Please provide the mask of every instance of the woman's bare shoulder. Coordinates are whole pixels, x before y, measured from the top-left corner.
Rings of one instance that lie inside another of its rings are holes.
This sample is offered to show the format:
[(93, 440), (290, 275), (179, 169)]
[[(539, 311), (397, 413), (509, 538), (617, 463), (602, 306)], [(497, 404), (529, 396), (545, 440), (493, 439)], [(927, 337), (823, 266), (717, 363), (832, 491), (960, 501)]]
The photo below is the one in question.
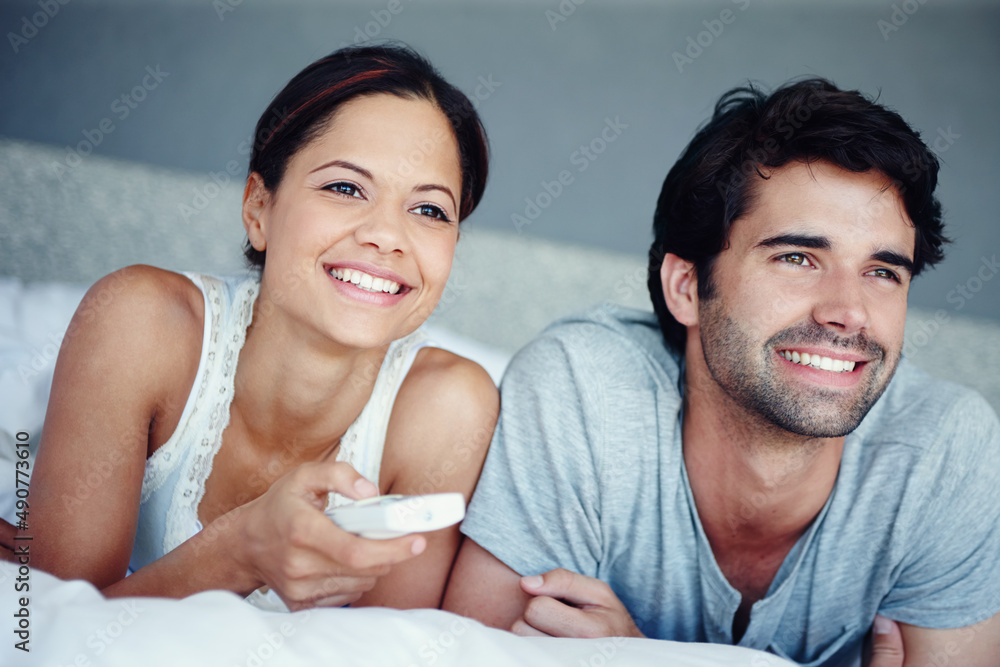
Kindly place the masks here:
[(443, 349), (430, 347), (420, 350), (397, 395), (389, 425), (383, 467), (387, 480), (395, 480), (395, 493), (431, 492), (423, 489), (423, 478), (444, 476), (449, 479), (441, 484), (433, 483), (434, 491), (459, 490), (471, 494), (494, 429), (499, 411), (499, 393), (490, 375), (475, 362)]
[(107, 365), (110, 370), (128, 370), (138, 381), (168, 380), (175, 375), (187, 375), (193, 362), (196, 367), (199, 358), (204, 324), (204, 304), (201, 291), (191, 280), (180, 274), (145, 265), (135, 265), (118, 270), (97, 281), (88, 291), (81, 302), (66, 333), (64, 349), (85, 353), (89, 359)]
[(499, 398), (497, 388), (490, 376), (478, 363), (447, 350), (435, 347), (425, 347), (419, 351), (399, 391), (397, 401), (412, 402), (423, 408), (448, 405), (478, 411), (494, 411), (498, 406)]

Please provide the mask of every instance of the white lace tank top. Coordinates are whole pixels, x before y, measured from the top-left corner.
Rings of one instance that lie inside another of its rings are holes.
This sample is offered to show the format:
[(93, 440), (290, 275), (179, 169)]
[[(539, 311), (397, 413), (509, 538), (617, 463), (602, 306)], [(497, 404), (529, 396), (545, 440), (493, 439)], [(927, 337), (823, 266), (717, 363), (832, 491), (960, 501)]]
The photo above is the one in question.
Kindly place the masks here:
[[(137, 532), (129, 568), (134, 571), (161, 557), (200, 531), (198, 509), (213, 462), (222, 442), (222, 434), (228, 425), (237, 363), (259, 290), (259, 278), (255, 276), (221, 278), (200, 274), (184, 273), (204, 293), (205, 325), (200, 362), (192, 389), (175, 432), (147, 461), (142, 484)], [(356, 420), (342, 438), (336, 460), (349, 463), (363, 476), (378, 485), (385, 435), (397, 391), (418, 350), (431, 344), (425, 333), (419, 330), (391, 344), (378, 374), (371, 397)], [(348, 500), (338, 494), (331, 494), (331, 506), (339, 505)]]

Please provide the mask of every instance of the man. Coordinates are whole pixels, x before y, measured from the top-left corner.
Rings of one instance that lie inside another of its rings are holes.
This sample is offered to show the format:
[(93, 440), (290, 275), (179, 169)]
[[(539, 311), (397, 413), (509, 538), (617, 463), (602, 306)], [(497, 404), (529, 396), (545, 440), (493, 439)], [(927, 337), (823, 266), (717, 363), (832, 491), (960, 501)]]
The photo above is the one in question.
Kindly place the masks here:
[(856, 664), (873, 622), (877, 639), (901, 632), (906, 665), (1000, 666), (1000, 424), (989, 406), (974, 392), (930, 378), (900, 358), (910, 280), (944, 256), (940, 206), (934, 196), (939, 163), (898, 114), (820, 79), (788, 85), (767, 96), (752, 88), (728, 92), (665, 179), (655, 215), (648, 282), (657, 317), (610, 306), (556, 324), (515, 357), (502, 385), (502, 413), (483, 475), (462, 530), (468, 537), (456, 563), (444, 606), (518, 633), (563, 636), (623, 635), (727, 643), (767, 650), (805, 665)]

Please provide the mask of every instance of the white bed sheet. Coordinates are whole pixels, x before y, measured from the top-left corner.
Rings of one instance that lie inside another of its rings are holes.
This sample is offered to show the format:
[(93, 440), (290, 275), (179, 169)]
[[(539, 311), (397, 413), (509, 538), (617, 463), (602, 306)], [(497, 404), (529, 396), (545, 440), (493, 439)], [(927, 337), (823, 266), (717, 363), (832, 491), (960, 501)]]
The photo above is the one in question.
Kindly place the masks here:
[(55, 667), (64, 665), (151, 666), (208, 665), (222, 667), (275, 667), (299, 665), (359, 665), (412, 667), (529, 666), (567, 665), (597, 667), (616, 665), (692, 667), (779, 667), (793, 664), (769, 654), (728, 646), (624, 638), (584, 639), (522, 638), (444, 611), (373, 608), (310, 610), (288, 614), (262, 611), (247, 604), (235, 594), (217, 591), (202, 593), (180, 600), (152, 598), (104, 599), (92, 585), (80, 581), (64, 582), (36, 569), (30, 572), (29, 653), (13, 648), (18, 638), (12, 631), (17, 602), (13, 589), (18, 566), (0, 562), (0, 585), (4, 623), (0, 664)]

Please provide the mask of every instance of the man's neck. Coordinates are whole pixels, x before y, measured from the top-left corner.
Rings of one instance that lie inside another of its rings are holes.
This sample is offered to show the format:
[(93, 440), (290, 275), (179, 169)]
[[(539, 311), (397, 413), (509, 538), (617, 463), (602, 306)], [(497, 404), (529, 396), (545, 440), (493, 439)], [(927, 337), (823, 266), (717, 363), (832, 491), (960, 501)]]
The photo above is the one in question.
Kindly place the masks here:
[(683, 456), (699, 517), (720, 568), (734, 588), (740, 591), (745, 604), (751, 604), (764, 596), (787, 554), (821, 511), (832, 491), (839, 468), (844, 438), (810, 438), (790, 433), (774, 426), (735, 402), (705, 373), (691, 372), (693, 365), (688, 365), (685, 380), (683, 439)]
[(738, 542), (750, 547), (754, 541), (767, 543), (802, 534), (823, 507), (832, 490), (839, 467), (844, 438), (816, 440), (801, 439), (798, 443), (776, 442), (751, 427), (735, 428), (733, 424), (724, 424), (717, 410), (708, 415), (698, 415), (698, 408), (686, 409), (683, 434), (684, 459), (700, 517), (706, 531), (723, 543)]

